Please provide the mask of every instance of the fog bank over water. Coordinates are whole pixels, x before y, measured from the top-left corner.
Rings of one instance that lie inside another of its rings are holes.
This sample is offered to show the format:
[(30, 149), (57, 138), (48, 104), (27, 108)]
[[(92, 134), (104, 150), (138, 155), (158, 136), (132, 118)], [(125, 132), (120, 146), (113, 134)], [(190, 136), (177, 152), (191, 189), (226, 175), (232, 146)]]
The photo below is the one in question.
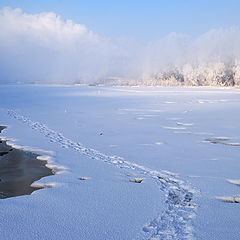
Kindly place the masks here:
[(181, 84), (192, 85), (240, 85), (240, 29), (236, 27), (225, 29), (213, 29), (197, 37), (193, 37), (182, 34), (172, 33), (158, 41), (141, 44), (142, 40), (118, 39), (112, 39), (100, 36), (90, 30), (84, 25), (75, 23), (70, 20), (64, 20), (56, 14), (51, 12), (32, 14), (25, 13), (20, 9), (3, 8), (0, 12), (0, 83), (53, 83), (66, 84), (81, 83), (138, 84), (161, 85), (177, 85)]

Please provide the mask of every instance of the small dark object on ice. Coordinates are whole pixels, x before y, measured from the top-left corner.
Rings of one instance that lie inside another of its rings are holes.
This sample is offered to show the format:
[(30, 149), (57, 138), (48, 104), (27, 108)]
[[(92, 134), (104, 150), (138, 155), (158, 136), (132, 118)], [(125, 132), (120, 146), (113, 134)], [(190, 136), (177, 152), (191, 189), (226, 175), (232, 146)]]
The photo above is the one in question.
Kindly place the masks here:
[(135, 179), (131, 179), (130, 182), (139, 183), (141, 183), (143, 180), (143, 178), (133, 178)]
[(89, 180), (89, 178), (87, 177), (81, 177), (77, 179), (81, 180)]

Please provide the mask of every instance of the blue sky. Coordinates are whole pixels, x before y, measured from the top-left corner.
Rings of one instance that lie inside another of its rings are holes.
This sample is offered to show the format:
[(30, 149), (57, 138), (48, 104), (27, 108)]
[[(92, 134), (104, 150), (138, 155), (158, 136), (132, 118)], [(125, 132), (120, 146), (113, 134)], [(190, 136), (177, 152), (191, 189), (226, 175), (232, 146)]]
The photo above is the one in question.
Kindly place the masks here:
[(227, 28), (240, 25), (240, 13), (239, 15), (240, 4), (240, 0), (161, 0), (77, 0), (31, 0), (2, 0), (0, 3), (0, 8), (7, 6), (14, 8), (22, 8), (24, 12), (31, 13), (36, 13), (52, 11), (62, 16), (63, 19), (71, 19), (78, 23), (85, 24), (87, 28), (102, 36), (111, 37), (127, 37), (149, 41), (158, 39), (172, 32), (181, 33), (197, 36), (211, 29), (218, 28)]

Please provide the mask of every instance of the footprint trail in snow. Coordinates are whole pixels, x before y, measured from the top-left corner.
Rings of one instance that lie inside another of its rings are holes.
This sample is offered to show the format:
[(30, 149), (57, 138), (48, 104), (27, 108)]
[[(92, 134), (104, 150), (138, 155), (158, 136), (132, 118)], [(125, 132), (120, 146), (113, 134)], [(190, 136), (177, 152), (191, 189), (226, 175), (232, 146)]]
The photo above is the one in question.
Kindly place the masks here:
[(28, 118), (19, 114), (15, 111), (11, 110), (7, 110), (7, 114), (11, 117), (22, 122), (22, 123), (26, 124), (31, 128), (41, 133), (51, 141), (57, 143), (62, 147), (72, 149), (94, 160), (99, 160), (115, 166), (119, 168), (135, 171), (138, 175), (142, 175), (155, 181), (158, 185), (160, 190), (164, 192), (166, 197), (165, 203), (166, 207), (165, 211), (143, 227), (143, 232), (135, 239), (142, 239), (163, 240), (172, 239), (176, 240), (185, 239), (194, 239), (193, 233), (192, 220), (195, 214), (196, 205), (192, 203), (193, 195), (194, 191), (184, 184), (184, 182), (176, 178), (176, 174), (164, 170), (158, 171), (127, 161), (118, 156), (109, 156), (94, 149), (86, 147), (82, 143), (77, 143), (57, 132), (47, 127), (46, 125), (39, 122), (35, 122)]

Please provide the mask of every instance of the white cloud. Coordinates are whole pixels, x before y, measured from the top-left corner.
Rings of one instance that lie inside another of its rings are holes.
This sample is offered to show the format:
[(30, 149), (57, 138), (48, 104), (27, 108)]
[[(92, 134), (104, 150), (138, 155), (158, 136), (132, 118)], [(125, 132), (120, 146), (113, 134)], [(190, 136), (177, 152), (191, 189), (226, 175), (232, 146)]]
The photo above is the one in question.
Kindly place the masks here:
[(26, 82), (50, 82), (71, 83), (77, 81), (95, 81), (97, 78), (104, 77), (110, 74), (115, 74), (116, 70), (112, 64), (116, 63), (116, 66), (127, 58), (124, 51), (120, 51), (119, 47), (115, 46), (110, 40), (102, 38), (88, 30), (84, 25), (74, 23), (70, 20), (64, 21), (59, 16), (54, 13), (26, 14), (20, 9), (3, 8), (0, 12), (0, 60), (1, 64), (0, 71), (2, 81), (13, 82), (17, 81)]
[(74, 24), (71, 20), (63, 21), (59, 16), (54, 13), (45, 13), (35, 14), (35, 15), (23, 13), (21, 9), (3, 8), (0, 13), (0, 25), (1, 29), (0, 36), (3, 37), (17, 38), (15, 40), (17, 41), (22, 38), (28, 42), (32, 42), (49, 47), (59, 47), (59, 45), (75, 44), (79, 39), (83, 39), (91, 41), (95, 41), (95, 36), (83, 25), (78, 24)]

